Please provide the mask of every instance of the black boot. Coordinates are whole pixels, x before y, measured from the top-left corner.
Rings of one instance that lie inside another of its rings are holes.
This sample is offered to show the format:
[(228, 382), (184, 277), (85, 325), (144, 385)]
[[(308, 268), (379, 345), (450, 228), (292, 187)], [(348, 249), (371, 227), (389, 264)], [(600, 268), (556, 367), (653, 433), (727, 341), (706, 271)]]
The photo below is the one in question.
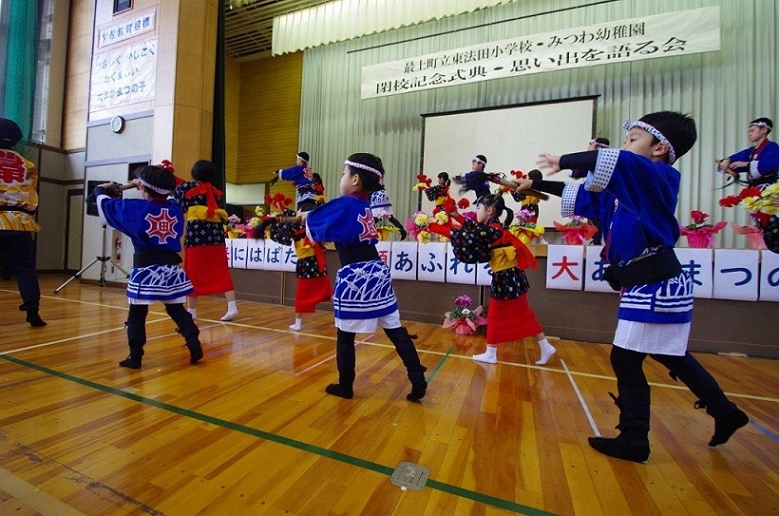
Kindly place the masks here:
[(650, 413), (650, 386), (640, 388), (618, 385), (619, 398), (612, 396), (620, 410), (619, 423), (616, 428), (620, 430), (620, 434), (614, 438), (592, 437), (588, 439), (591, 447), (603, 454), (620, 459), (636, 462), (646, 462), (649, 456), (650, 450), (648, 437)]
[(33, 310), (27, 310), (26, 322), (27, 322), (33, 327), (42, 327), (47, 325), (47, 323), (41, 319), (37, 309)]
[(690, 354), (686, 354), (683, 361), (672, 368), (669, 373), (674, 380), (681, 380), (699, 400), (695, 404), (695, 408), (706, 408), (706, 412), (715, 419), (715, 431), (709, 443), (711, 447), (726, 443), (734, 433), (749, 422), (748, 416), (726, 397), (724, 393), (710, 373)]
[(405, 327), (399, 327), (401, 328), (383, 329), (394, 345), (407, 370), (407, 374), (413, 388), (406, 398), (410, 401), (419, 401), (426, 395), (427, 383), (424, 374), (426, 369), (421, 363), (415, 347)]
[(186, 345), (189, 351), (191, 364), (197, 364), (203, 357), (203, 352), (201, 344), (199, 340), (199, 330), (193, 319), (191, 314), (184, 308), (183, 304), (166, 304), (165, 307), (168, 314), (178, 327), (178, 331), (185, 339)]
[(339, 382), (327, 386), (325, 390), (329, 394), (348, 399), (353, 398), (353, 384), (355, 376), (355, 350), (354, 346), (355, 334), (337, 329), (337, 338), (336, 361), (339, 376)]
[(142, 364), (142, 357), (144, 353), (144, 347), (146, 340), (145, 322), (148, 311), (148, 305), (130, 305), (128, 317), (126, 325), (130, 355), (118, 364), (122, 367), (134, 369), (140, 369)]

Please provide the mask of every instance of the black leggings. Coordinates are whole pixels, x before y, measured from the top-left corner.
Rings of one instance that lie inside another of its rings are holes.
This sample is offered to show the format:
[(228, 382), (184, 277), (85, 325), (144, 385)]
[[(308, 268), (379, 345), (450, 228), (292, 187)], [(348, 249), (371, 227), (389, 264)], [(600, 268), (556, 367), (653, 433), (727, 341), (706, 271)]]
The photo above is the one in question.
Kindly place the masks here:
[(686, 354), (682, 356), (677, 356), (657, 354), (650, 354), (629, 350), (616, 346), (612, 346), (610, 357), (612, 367), (616, 375), (618, 384), (630, 387), (642, 388), (648, 385), (647, 380), (642, 368), (644, 359), (648, 356), (656, 361), (660, 363), (668, 369), (671, 370), (685, 360)]

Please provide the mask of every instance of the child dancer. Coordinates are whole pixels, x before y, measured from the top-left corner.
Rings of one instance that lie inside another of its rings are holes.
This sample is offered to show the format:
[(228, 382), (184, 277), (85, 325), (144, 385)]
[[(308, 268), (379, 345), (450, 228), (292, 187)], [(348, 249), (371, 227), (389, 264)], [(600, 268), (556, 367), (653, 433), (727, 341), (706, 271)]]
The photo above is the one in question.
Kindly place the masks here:
[[(96, 187), (95, 193), (99, 215), (103, 223), (110, 225), (131, 238), (135, 251), (127, 289), (127, 294), (130, 306), (126, 325), (130, 355), (119, 363), (121, 367), (140, 369), (146, 341), (145, 323), (149, 306), (158, 300), (165, 304), (166, 312), (176, 324), (189, 350), (191, 363), (196, 364), (203, 356), (198, 329), (191, 315), (183, 306), (186, 296), (193, 292), (193, 286), (180, 266), (181, 236), (183, 232), (184, 216), (181, 207), (168, 197), (177, 185), (172, 173), (158, 166), (144, 166), (136, 172), (136, 179), (127, 184), (104, 183)], [(138, 187), (144, 199), (121, 199), (121, 191)]]
[[(487, 312), (487, 347), (486, 352), (472, 356), (474, 360), (492, 364), (497, 363), (497, 344), (534, 336), (540, 350), (540, 357), (536, 365), (546, 365), (557, 350), (547, 341), (540, 324), (528, 303), (526, 294), (530, 286), (523, 268), (536, 267), (536, 260), (528, 248), (506, 229), (513, 217), (510, 209), (506, 207), (502, 195), (488, 194), (480, 197), (475, 221), (461, 217), (455, 210), (448, 213), (462, 225), (461, 229), (442, 230), (443, 226), (431, 224), (429, 229), (450, 238), (453, 252), (456, 258), (465, 263), (489, 262), (492, 273), (489, 304)], [(500, 223), (504, 210), (507, 214), (505, 224)]]
[[(271, 220), (269, 235), (272, 240), (283, 245), (293, 245), (296, 255), (296, 271), (297, 283), (295, 295), (295, 323), (289, 326), (289, 330), (302, 331), (302, 318), (304, 313), (314, 313), (318, 303), (328, 301), (333, 293), (328, 276), (323, 245), (319, 242), (312, 242), (306, 235), (305, 230), (298, 220), (293, 218), (295, 213), (289, 210), (280, 217)], [(263, 237), (265, 232), (261, 229), (259, 237)], [(284, 224), (283, 220), (292, 220)]]
[(438, 184), (434, 186), (425, 189), (425, 193), (428, 199), (434, 202), (435, 206), (433, 210), (434, 215), (443, 209), (442, 206), (446, 199), (450, 198), (449, 194), (449, 190), (451, 183), (451, 181), (447, 172), (442, 172), (437, 175)]
[(371, 212), (375, 221), (387, 221), (397, 228), (400, 235), (400, 240), (404, 240), (408, 234), (398, 219), (394, 217), (392, 203), (383, 183), (381, 183), (378, 188), (371, 195), (370, 202)]
[(336, 361), (340, 380), (326, 388), (326, 393), (345, 398), (352, 398), (355, 375), (355, 355), (354, 342), (356, 333), (373, 333), (377, 327), (382, 327), (405, 365), (412, 390), (407, 396), (408, 401), (419, 401), (425, 396), (427, 385), (424, 374), (426, 368), (421, 364), (415, 347), (406, 329), (401, 326), (400, 317), (388, 267), (379, 257), (375, 245), (378, 240), (369, 205), (371, 192), (378, 189), (384, 175), (383, 165), (379, 157), (366, 153), (358, 153), (350, 156), (346, 161), (340, 184), (342, 196), (302, 215), (305, 221), (307, 234), (314, 241), (331, 241), (335, 243), (341, 264), (337, 273), (333, 303), (337, 336), (337, 350)]
[(279, 179), (285, 180), (293, 182), (296, 189), (296, 205), (298, 211), (308, 211), (317, 205), (317, 193), (313, 178), (313, 173), (309, 165), (309, 155), (305, 152), (299, 152), (296, 156), (296, 162), (295, 166), (276, 171), (276, 176), (270, 182), (271, 186)]
[(316, 205), (318, 206), (325, 203), (327, 200), (325, 193), (325, 190), (322, 178), (319, 173), (312, 173), (312, 180), (315, 193), (315, 197)]
[(187, 222), (184, 242), (185, 250), (184, 270), (191, 281), (195, 290), (188, 298), (188, 310), (194, 319), (197, 319), (197, 296), (225, 293), (227, 302), (227, 312), (221, 317), (221, 321), (232, 321), (238, 314), (235, 291), (230, 275), (225, 248), (225, 239), (223, 223), (228, 219), (227, 212), (218, 205), (223, 193), (212, 185), (218, 173), (215, 165), (209, 161), (199, 160), (193, 166), (191, 174), (194, 181), (184, 183), (178, 186), (172, 195), (185, 212)]
[(38, 175), (35, 165), (11, 149), (24, 137), (21, 128), (12, 120), (0, 117), (0, 182), (0, 245), (3, 249), (5, 261), (16, 276), (18, 287), (23, 303), (18, 309), (27, 313), (26, 320), (32, 327), (44, 327), (47, 323), (39, 316), (40, 290), (35, 265), (35, 243), (32, 235), (42, 229), (36, 222), (34, 214), (38, 205), (38, 196), (37, 191)]
[(624, 460), (643, 462), (649, 458), (650, 389), (642, 368), (644, 359), (649, 356), (667, 367), (672, 378), (681, 380), (699, 399), (695, 407), (705, 408), (716, 424), (709, 446), (724, 444), (735, 431), (748, 423), (748, 416), (727, 398), (715, 380), (687, 350), (693, 301), (691, 277), (680, 265), (672, 248), (679, 237), (679, 226), (675, 213), (681, 175), (671, 164), (690, 150), (697, 137), (695, 123), (688, 115), (665, 111), (646, 115), (638, 121), (626, 124), (627, 136), (621, 149), (608, 149), (557, 156), (542, 153), (539, 165), (555, 173), (563, 169), (585, 169), (591, 171), (585, 183), (519, 180), (520, 189), (530, 187), (562, 196), (562, 216), (578, 215), (601, 220), (606, 244), (604, 255), (611, 267), (611, 284), (621, 290), (618, 322), (610, 359), (617, 378), (620, 435), (614, 438), (589, 437), (590, 445), (599, 452)]
[(750, 122), (748, 130), (748, 139), (753, 146), (738, 152), (726, 158), (718, 160), (718, 168), (738, 180), (741, 172), (745, 172), (747, 176), (747, 183), (751, 186), (768, 185), (775, 182), (779, 179), (779, 143), (768, 141), (768, 136), (773, 128), (773, 122), (767, 118), (759, 118)]
[(454, 177), (455, 182), (461, 185), (461, 192), (470, 191), (474, 192), (477, 200), (481, 197), (489, 193), (489, 183), (494, 179), (484, 171), (487, 163), (487, 158), (483, 155), (476, 155), (472, 160), (472, 169), (464, 174)]

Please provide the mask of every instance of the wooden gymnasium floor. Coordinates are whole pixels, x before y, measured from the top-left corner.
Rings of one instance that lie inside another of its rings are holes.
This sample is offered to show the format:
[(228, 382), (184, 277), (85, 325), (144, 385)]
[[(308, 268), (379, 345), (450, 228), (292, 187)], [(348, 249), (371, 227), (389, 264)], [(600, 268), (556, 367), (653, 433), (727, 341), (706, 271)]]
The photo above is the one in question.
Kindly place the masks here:
[[(553, 340), (559, 354), (549, 367), (532, 366), (538, 352), (531, 341), (518, 342), (499, 350), (500, 364), (482, 367), (469, 357), (484, 347), (483, 337), (463, 337), (433, 325), (410, 323), (423, 362), (428, 368), (429, 393), (421, 404), (405, 401), (409, 385), (400, 362), (384, 333), (358, 336), (355, 399), (345, 400), (326, 395), (322, 389), (335, 378), (332, 314), (323, 311), (306, 318), (303, 333), (289, 332), (293, 309), (240, 301), (241, 318), (229, 324), (217, 321), (226, 307), (222, 298), (202, 298), (198, 312), (206, 356), (201, 365), (190, 366), (182, 340), (159, 304), (150, 311), (144, 368), (135, 372), (116, 366), (127, 353), (123, 324), (127, 309), (123, 290), (72, 283), (55, 296), (52, 292), (67, 276), (42, 275), (42, 315), (49, 325), (37, 330), (24, 323), (14, 282), (0, 283), (0, 514), (429, 514), (745, 514), (779, 514), (779, 369), (775, 360), (698, 355), (724, 388), (753, 420), (728, 443), (713, 450), (707, 446), (714, 421), (693, 407), (694, 396), (671, 380), (658, 364), (648, 361), (646, 369), (652, 385), (652, 453), (646, 465), (613, 460), (590, 450), (586, 439), (596, 431), (613, 436), (618, 411), (606, 392), (616, 390), (605, 345)], [(403, 461), (428, 467), (430, 477), (422, 490), (402, 490), (389, 480), (394, 468)]]

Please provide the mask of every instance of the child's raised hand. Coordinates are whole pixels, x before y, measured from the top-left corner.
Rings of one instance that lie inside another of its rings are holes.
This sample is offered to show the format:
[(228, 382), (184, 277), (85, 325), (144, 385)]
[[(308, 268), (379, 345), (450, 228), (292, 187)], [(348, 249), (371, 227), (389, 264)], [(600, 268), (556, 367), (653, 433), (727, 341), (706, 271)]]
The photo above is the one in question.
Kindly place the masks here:
[(554, 156), (548, 153), (543, 153), (539, 155), (539, 159), (536, 163), (540, 169), (549, 169), (551, 174), (555, 174), (561, 170), (560, 165), (560, 156)]

